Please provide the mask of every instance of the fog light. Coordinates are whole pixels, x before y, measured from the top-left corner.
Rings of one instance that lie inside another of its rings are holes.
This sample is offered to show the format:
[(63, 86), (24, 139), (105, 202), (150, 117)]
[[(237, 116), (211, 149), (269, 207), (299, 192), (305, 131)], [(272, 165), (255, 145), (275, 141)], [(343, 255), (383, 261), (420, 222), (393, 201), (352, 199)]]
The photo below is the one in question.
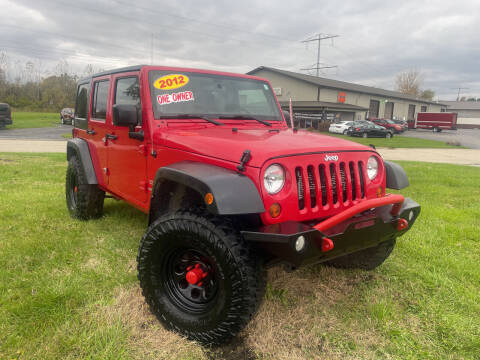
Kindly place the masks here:
[(295, 250), (298, 252), (302, 251), (304, 249), (305, 245), (305, 237), (303, 236), (299, 236), (295, 242)]
[(408, 220), (411, 221), (413, 219), (414, 215), (414, 214), (413, 210), (411, 210), (408, 216)]
[(279, 216), (281, 212), (281, 206), (277, 203), (275, 203), (271, 205), (269, 209), (269, 213), (272, 218), (275, 218)]

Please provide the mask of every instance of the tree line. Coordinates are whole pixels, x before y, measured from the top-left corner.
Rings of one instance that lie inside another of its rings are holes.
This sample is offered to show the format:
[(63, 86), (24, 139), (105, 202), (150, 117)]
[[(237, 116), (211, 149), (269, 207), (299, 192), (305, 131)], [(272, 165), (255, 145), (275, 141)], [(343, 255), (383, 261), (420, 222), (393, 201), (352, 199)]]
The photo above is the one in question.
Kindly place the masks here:
[(91, 65), (87, 65), (81, 74), (77, 74), (72, 71), (67, 61), (61, 59), (53, 69), (44, 69), (41, 62), (28, 61), (24, 63), (17, 60), (13, 61), (9, 59), (6, 52), (0, 52), (0, 103), (6, 103), (16, 110), (50, 112), (59, 112), (62, 108), (69, 107), (74, 107), (77, 82), (80, 78), (93, 74), (102, 70), (96, 69)]

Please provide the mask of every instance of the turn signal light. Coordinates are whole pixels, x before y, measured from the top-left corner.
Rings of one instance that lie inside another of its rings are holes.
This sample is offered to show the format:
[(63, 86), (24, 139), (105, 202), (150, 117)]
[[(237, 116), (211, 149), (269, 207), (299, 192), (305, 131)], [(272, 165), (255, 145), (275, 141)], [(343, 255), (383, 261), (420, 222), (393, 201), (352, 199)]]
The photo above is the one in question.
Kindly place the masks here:
[(275, 218), (279, 216), (281, 212), (281, 206), (277, 203), (275, 203), (271, 205), (269, 209), (269, 213), (272, 218)]
[(214, 198), (212, 193), (207, 193), (204, 198), (205, 202), (207, 205), (211, 205), (213, 202)]
[(379, 198), (383, 196), (383, 191), (382, 187), (378, 187), (377, 190), (377, 198)]

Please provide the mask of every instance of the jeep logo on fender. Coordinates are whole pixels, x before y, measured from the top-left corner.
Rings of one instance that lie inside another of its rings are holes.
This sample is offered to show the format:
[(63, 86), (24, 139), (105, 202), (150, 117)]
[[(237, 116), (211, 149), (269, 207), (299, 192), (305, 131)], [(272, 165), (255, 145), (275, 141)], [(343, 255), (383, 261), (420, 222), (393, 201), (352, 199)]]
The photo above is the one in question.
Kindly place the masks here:
[(338, 161), (338, 155), (330, 155), (326, 154), (324, 160), (327, 161)]

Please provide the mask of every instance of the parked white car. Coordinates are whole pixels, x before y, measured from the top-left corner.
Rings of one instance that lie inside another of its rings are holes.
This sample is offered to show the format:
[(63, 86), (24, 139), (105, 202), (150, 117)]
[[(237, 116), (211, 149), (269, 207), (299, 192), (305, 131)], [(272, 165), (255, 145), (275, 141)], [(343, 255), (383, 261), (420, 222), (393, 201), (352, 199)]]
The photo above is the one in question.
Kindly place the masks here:
[(346, 135), (347, 134), (347, 130), (353, 125), (353, 121), (341, 121), (337, 123), (332, 123), (329, 128), (329, 132), (334, 133), (344, 134)]

